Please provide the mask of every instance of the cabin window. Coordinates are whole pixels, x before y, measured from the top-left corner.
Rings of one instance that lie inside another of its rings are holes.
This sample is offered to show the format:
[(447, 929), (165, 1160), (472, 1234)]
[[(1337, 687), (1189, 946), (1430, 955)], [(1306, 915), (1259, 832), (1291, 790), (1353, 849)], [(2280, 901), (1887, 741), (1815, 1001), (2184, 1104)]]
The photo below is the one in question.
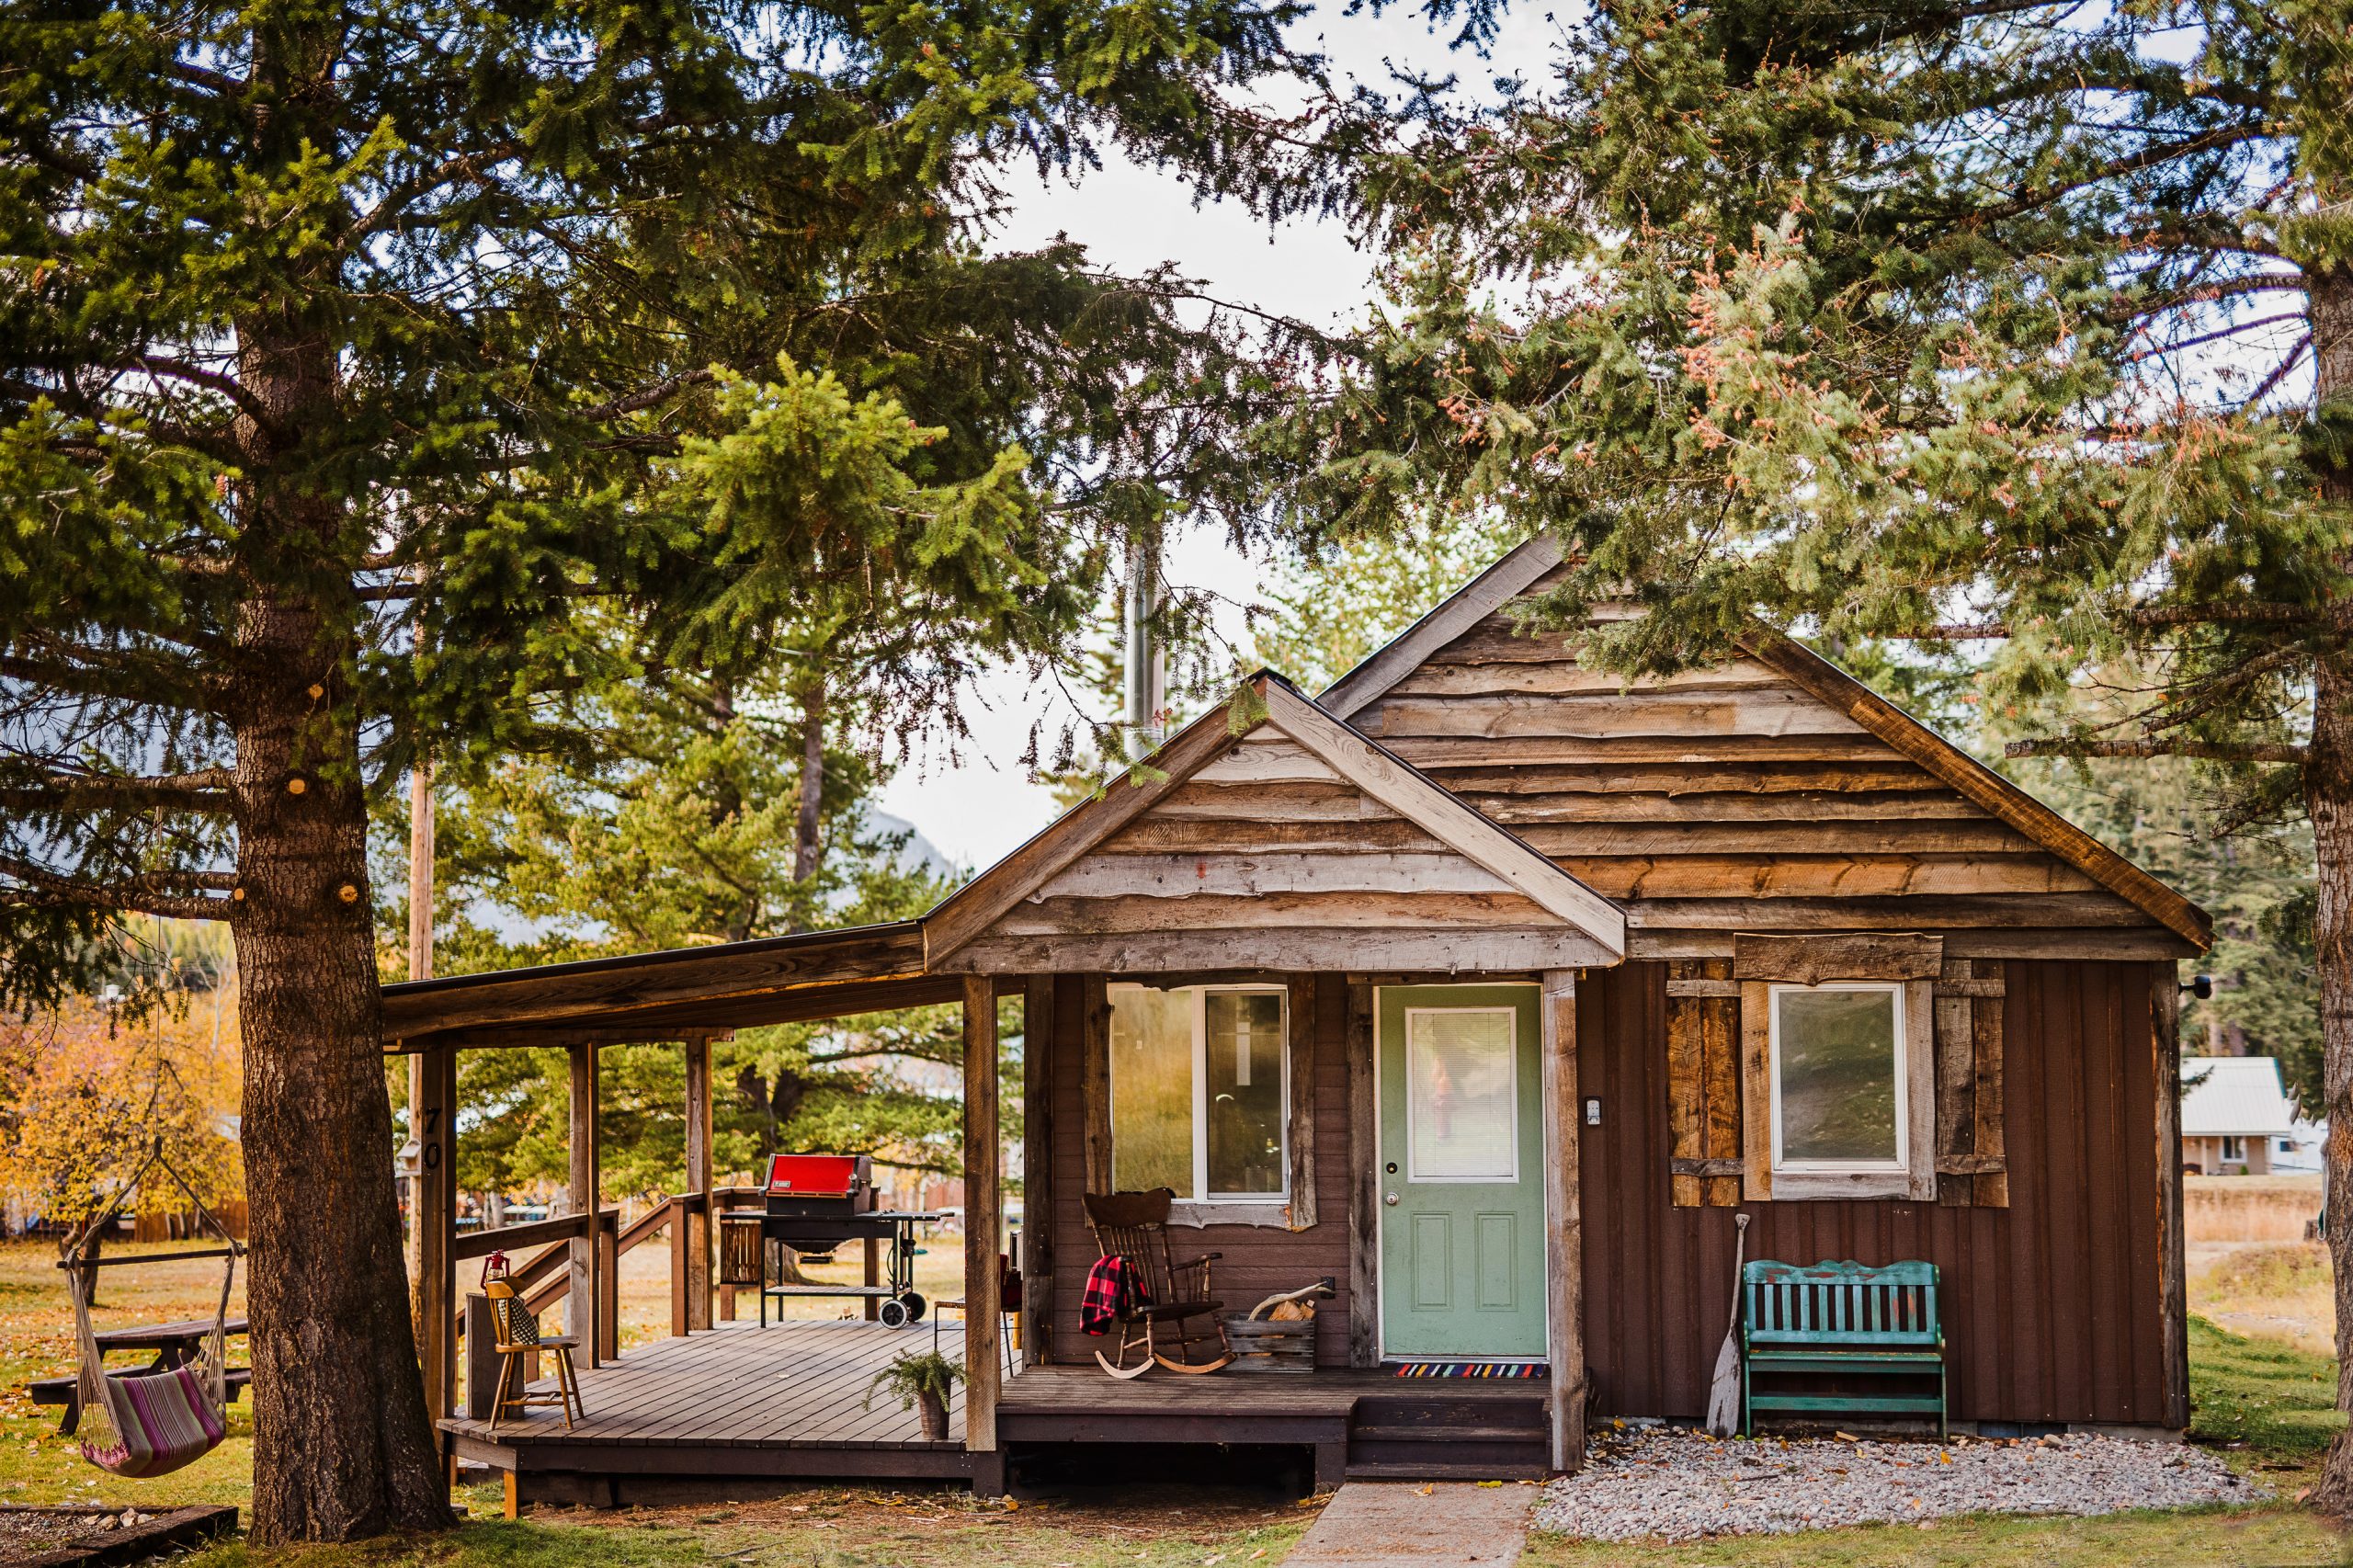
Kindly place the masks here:
[(1908, 1169), (1905, 1040), (1903, 986), (1893, 984), (1827, 983), (1813, 986), (1775, 985), (1769, 990), (1773, 1159), (1777, 1173), (1897, 1173)]
[(2246, 1157), (2243, 1138), (2234, 1135), (2223, 1135), (2221, 1140), (2221, 1158), (2227, 1162), (2242, 1161)]
[(1130, 1191), (1168, 1187), (1183, 1200), (1283, 1200), (1287, 1195), (1288, 1051), (1287, 991), (1279, 986), (1199, 986), (1162, 990), (1138, 985), (1109, 986), (1110, 1110), (1113, 1186)]

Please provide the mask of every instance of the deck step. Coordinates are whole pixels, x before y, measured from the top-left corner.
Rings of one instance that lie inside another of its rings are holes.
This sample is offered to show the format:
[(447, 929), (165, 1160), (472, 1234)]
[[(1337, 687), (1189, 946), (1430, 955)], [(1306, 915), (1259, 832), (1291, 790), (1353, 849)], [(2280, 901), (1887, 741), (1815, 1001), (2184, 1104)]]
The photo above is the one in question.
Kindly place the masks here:
[(1464, 1426), (1518, 1426), (1536, 1433), (1547, 1429), (1548, 1406), (1542, 1397), (1449, 1399), (1439, 1397), (1401, 1397), (1383, 1394), (1361, 1396), (1354, 1405), (1353, 1417), (1356, 1426), (1396, 1426), (1428, 1431)]
[(1357, 1462), (1351, 1460), (1345, 1471), (1348, 1480), (1435, 1481), (1439, 1480), (1497, 1481), (1541, 1480), (1546, 1472), (1544, 1463), (1496, 1466), (1431, 1461), (1427, 1462), (1394, 1461)]
[(1349, 1440), (1359, 1443), (1392, 1442), (1428, 1443), (1436, 1440), (1444, 1442), (1548, 1443), (1550, 1431), (1541, 1424), (1483, 1425), (1447, 1425), (1368, 1424), (1360, 1421), (1350, 1426)]

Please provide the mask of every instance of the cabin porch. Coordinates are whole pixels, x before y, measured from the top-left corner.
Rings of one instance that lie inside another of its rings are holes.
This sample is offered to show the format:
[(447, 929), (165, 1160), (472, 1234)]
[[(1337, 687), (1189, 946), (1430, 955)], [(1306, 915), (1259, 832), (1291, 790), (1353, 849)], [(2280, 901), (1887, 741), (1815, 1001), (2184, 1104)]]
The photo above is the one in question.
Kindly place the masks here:
[[(1087, 1363), (1029, 1367), (1006, 1381), (997, 1400), (998, 1450), (967, 1451), (963, 1391), (952, 1401), (946, 1440), (925, 1440), (915, 1414), (884, 1394), (864, 1403), (874, 1376), (897, 1353), (930, 1347), (931, 1329), (846, 1321), (726, 1324), (640, 1346), (578, 1375), (587, 1418), (568, 1430), (552, 1407), (499, 1422), (460, 1417), (440, 1423), (457, 1458), (503, 1472), (511, 1500), (612, 1506), (700, 1494), (722, 1496), (785, 1482), (825, 1479), (969, 1481), (983, 1493), (998, 1491), (1030, 1461), (1108, 1445), (1242, 1445), (1296, 1449), (1301, 1477), (1320, 1485), (1391, 1474), (1516, 1479), (1545, 1472), (1548, 1381), (1404, 1379), (1381, 1369), (1320, 1368), (1308, 1374), (1181, 1376), (1159, 1371), (1122, 1382)], [(961, 1325), (941, 1325), (941, 1350), (952, 1358), (963, 1354)]]

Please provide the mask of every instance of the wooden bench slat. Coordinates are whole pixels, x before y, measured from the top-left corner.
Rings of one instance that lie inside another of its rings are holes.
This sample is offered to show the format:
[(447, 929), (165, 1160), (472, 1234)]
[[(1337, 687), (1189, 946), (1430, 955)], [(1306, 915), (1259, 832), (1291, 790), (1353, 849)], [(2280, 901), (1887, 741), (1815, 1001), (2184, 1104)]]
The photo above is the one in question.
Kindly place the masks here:
[[(1936, 1265), (1919, 1260), (1871, 1267), (1854, 1261), (1831, 1261), (1805, 1267), (1758, 1259), (1743, 1269), (1743, 1431), (1752, 1433), (1754, 1410), (1813, 1411), (1935, 1412), (1940, 1436), (1947, 1430), (1946, 1374)], [(1757, 1372), (1841, 1372), (1937, 1378), (1937, 1392), (1930, 1395), (1794, 1394), (1756, 1390), (1753, 1374)]]

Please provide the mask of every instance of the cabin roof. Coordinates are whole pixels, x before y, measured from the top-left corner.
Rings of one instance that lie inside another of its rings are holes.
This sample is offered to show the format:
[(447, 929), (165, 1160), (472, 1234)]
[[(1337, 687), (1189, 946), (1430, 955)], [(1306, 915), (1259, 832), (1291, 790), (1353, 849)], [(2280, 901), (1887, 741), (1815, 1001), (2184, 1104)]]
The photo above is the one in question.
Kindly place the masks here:
[[(2139, 909), (2158, 925), (2201, 949), (2211, 944), (2211, 921), (2204, 911), (1824, 658), (1785, 635), (1761, 625), (1743, 640), (1743, 652), (1828, 707), (2047, 852)], [(1515, 549), (1320, 694), (1317, 702), (1335, 717), (1352, 721), (1452, 642), (1538, 585), (1564, 560), (1552, 538), (1540, 535)]]
[(410, 1043), (427, 1036), (463, 1035), (467, 1045), (538, 1044), (608, 1030), (635, 1039), (665, 1039), (665, 1029), (720, 1029), (800, 1021), (954, 1000), (961, 994), (959, 977), (925, 974), (920, 921), (904, 921), (395, 983), (382, 987), (385, 1036)]
[(1589, 961), (1614, 963), (1625, 955), (1626, 921), (1619, 907), (1374, 740), (1350, 729), (1278, 675), (1262, 670), (1246, 683), (1263, 706), (1263, 715), (1237, 731), (1222, 705), (1195, 720), (1135, 766), (939, 904), (923, 918), (926, 966), (935, 969), (1119, 831), (1140, 819), (1250, 734), (1269, 731), (1294, 743), (1336, 775), (1591, 942)]

